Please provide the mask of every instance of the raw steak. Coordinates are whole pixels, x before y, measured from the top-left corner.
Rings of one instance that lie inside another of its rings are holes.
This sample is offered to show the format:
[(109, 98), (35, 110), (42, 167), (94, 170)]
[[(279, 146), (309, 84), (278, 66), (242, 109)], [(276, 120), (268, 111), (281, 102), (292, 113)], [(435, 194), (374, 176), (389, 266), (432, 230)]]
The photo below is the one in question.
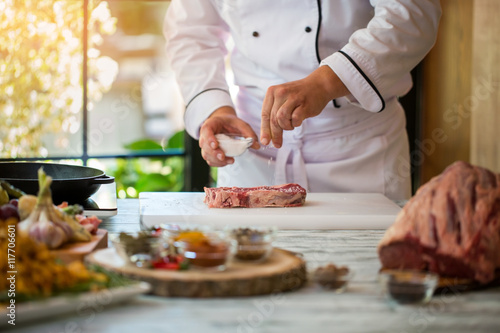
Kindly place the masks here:
[(286, 207), (301, 206), (304, 204), (306, 196), (306, 190), (298, 184), (285, 184), (274, 186), (263, 186), (246, 188), (240, 187), (232, 187), (204, 188), (206, 195), (203, 201), (211, 208), (220, 208), (243, 207), (247, 208), (266, 207)]
[(378, 247), (379, 257), (384, 268), (403, 268), (434, 271), (441, 276), (457, 277), (473, 279), (482, 283), (488, 283), (494, 279), (496, 269), (500, 267), (500, 175), (483, 168), (459, 161), (451, 165), (440, 175), (435, 177), (419, 189), (415, 195), (402, 209), (395, 222), (386, 232)]

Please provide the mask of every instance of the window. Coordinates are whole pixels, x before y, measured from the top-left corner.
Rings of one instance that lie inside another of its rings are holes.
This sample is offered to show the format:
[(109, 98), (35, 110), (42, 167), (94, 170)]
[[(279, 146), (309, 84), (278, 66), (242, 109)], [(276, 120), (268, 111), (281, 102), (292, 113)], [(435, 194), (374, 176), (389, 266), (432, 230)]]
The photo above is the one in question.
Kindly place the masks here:
[(164, 54), (165, 45), (162, 33), (163, 18), (169, 2), (165, 0), (146, 1), (130, 0), (24, 0), (0, 0), (0, 150), (0, 159), (4, 161), (57, 160), (97, 167), (116, 177), (120, 196), (135, 196), (142, 190), (201, 190), (208, 181), (209, 169), (199, 155), (196, 142), (186, 135), (184, 140), (182, 119), (183, 103)]

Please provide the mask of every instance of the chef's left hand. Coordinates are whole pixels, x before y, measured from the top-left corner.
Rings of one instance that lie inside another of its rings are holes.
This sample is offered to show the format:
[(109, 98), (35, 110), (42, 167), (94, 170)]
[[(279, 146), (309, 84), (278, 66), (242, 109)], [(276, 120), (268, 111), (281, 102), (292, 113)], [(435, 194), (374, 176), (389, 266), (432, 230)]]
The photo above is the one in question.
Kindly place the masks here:
[(321, 66), (304, 79), (294, 81), (279, 85), (269, 87), (266, 94), (263, 104), (261, 118), (261, 127), (260, 140), (263, 145), (268, 145), (271, 140), (276, 148), (280, 148), (282, 144), (282, 140), (283, 130), (292, 130), (296, 127), (299, 127), (306, 118), (313, 117), (319, 115), (325, 107), (332, 100), (347, 95), (349, 91), (335, 73), (327, 66)]

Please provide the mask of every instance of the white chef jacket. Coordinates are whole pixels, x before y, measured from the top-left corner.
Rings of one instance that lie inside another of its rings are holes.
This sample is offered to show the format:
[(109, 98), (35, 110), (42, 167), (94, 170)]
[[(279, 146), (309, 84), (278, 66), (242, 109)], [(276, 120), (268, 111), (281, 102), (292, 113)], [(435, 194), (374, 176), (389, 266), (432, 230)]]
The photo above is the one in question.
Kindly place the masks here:
[[(300, 127), (284, 132), (283, 147), (279, 149), (264, 147), (258, 150), (251, 150), (236, 159), (234, 164), (219, 169), (218, 186), (251, 186), (296, 182), (315, 192), (381, 192), (395, 199), (406, 199), (410, 193), (408, 140), (406, 135), (404, 113), (396, 98), (411, 90), (412, 83), (410, 72), (423, 58), (435, 42), (441, 10), (438, 0), (178, 0), (172, 0), (165, 19), (165, 34), (167, 41), (167, 53), (186, 103), (185, 124), (187, 132), (197, 140), (201, 125), (218, 107), (233, 106), (239, 117), (251, 125), (258, 135), (260, 131), (261, 106), (268, 87), (304, 78), (321, 65), (329, 66), (339, 77), (350, 91), (350, 95), (333, 101), (316, 117), (306, 119)], [(229, 54), (235, 84), (240, 87), (236, 96), (230, 96), (225, 70), (225, 57)], [(228, 50), (227, 41), (231, 36), (234, 46)]]

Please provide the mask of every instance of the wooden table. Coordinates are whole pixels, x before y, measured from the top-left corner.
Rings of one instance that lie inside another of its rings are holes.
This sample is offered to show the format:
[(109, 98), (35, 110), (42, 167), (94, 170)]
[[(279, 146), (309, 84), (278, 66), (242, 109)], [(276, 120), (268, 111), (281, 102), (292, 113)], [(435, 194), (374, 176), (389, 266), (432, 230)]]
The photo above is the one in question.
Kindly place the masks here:
[[(310, 284), (298, 291), (287, 293), (247, 298), (203, 299), (162, 298), (153, 296), (141, 296), (126, 304), (107, 308), (97, 307), (93, 310), (56, 318), (22, 327), (22, 332), (135, 332), (185, 332), (216, 333), (233, 332), (237, 333), (306, 332), (494, 332), (500, 331), (500, 288), (471, 292), (464, 292), (449, 290), (435, 296), (427, 306), (393, 306), (382, 298), (377, 281), (377, 273), (380, 268), (375, 246), (384, 234), (381, 230), (304, 230), (298, 231), (280, 231), (275, 246), (303, 253), (310, 270), (329, 262), (350, 267), (356, 273), (345, 294), (337, 294), (323, 290), (317, 286)], [(138, 200), (118, 200), (118, 215), (105, 220), (102, 225), (110, 234), (122, 231), (135, 231), (140, 229)]]

